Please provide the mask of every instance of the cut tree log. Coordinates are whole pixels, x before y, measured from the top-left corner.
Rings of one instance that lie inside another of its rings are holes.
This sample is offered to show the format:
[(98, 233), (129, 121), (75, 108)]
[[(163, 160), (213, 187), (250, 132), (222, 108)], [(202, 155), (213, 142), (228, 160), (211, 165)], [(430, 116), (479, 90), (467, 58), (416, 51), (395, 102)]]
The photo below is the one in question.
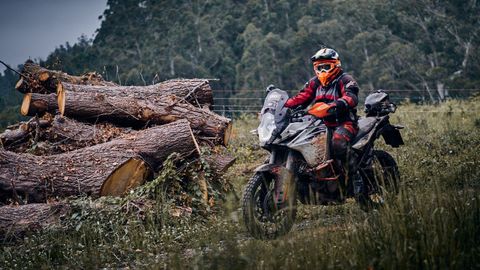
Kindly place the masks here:
[(69, 88), (62, 83), (80, 86), (95, 86), (83, 88), (79, 87), (78, 91), (99, 91), (107, 93), (118, 90), (137, 91), (142, 91), (146, 93), (159, 94), (166, 95), (173, 94), (185, 99), (189, 102), (196, 105), (207, 106), (213, 104), (213, 94), (207, 79), (174, 79), (148, 86), (119, 86), (112, 82), (104, 80), (101, 75), (95, 72), (90, 72), (80, 76), (75, 76), (59, 71), (47, 69), (36, 64), (31, 61), (27, 61), (23, 66), (22, 73), (27, 78), (21, 77), (17, 82), (15, 88), (22, 93), (34, 93), (49, 94), (58, 92), (58, 88)]
[(74, 84), (89, 85), (114, 86), (118, 84), (104, 80), (101, 75), (95, 72), (90, 72), (80, 76), (74, 76), (60, 71), (52, 70), (42, 67), (29, 60), (25, 62), (21, 73), (28, 79), (20, 78), (15, 87), (19, 91), (23, 93), (38, 93), (47, 94), (56, 92), (57, 84), (60, 82), (65, 82)]
[[(185, 120), (180, 120), (169, 124), (151, 128), (133, 133), (123, 138), (113, 140), (109, 142), (61, 154), (49, 156), (36, 156), (28, 154), (18, 154), (0, 149), (0, 201), (5, 201), (10, 198), (23, 197), (29, 202), (42, 202), (51, 197), (61, 197), (84, 194), (97, 197), (103, 194), (116, 194), (126, 192), (126, 190), (118, 191), (110, 191), (108, 183), (112, 181), (117, 184), (113, 186), (135, 187), (146, 181), (145, 176), (151, 174), (149, 167), (156, 171), (160, 168), (169, 155), (175, 152), (183, 156), (196, 155), (195, 139), (191, 134), (189, 122)], [(127, 172), (129, 177), (124, 177), (122, 172)], [(123, 166), (128, 166), (124, 171)], [(127, 168), (134, 168), (134, 171)]]
[(231, 120), (220, 115), (216, 114), (209, 110), (196, 107), (173, 95), (157, 97), (143, 96), (133, 94), (120, 96), (121, 95), (108, 95), (96, 92), (85, 92), (65, 91), (63, 95), (59, 95), (59, 110), (61, 114), (76, 119), (90, 121), (105, 121), (124, 126), (129, 126), (140, 127), (151, 124), (163, 124), (182, 119), (187, 119), (190, 123), (192, 129), (197, 130), (204, 136), (220, 144), (227, 145), (230, 137), (231, 129)]
[(213, 94), (208, 81), (204, 79), (177, 79), (166, 81), (152, 85), (146, 86), (105, 86), (83, 85), (64, 83), (58, 83), (56, 92), (60, 100), (64, 99), (65, 92), (76, 92), (99, 93), (111, 96), (117, 96), (121, 97), (126, 96), (130, 96), (144, 98), (148, 98), (163, 97), (173, 95), (184, 99), (188, 102), (199, 107), (210, 106), (213, 102)]
[(56, 114), (58, 109), (58, 105), (57, 98), (55, 94), (48, 94), (48, 95), (33, 93), (28, 93), (24, 95), (21, 107), (21, 114), (25, 116), (33, 116), (37, 115), (41, 117), (46, 113)]
[[(37, 128), (37, 123), (34, 118), (33, 118), (26, 122), (22, 122), (15, 126), (15, 129), (8, 129), (4, 131), (4, 132), (0, 134), (0, 144), (6, 149), (11, 151), (19, 145), (24, 143), (28, 140), (34, 137), (34, 133)], [(42, 119), (39, 119), (40, 129), (45, 129), (51, 125), (51, 121)]]
[(45, 229), (55, 229), (61, 225), (61, 219), (67, 215), (71, 209), (67, 204), (58, 202), (57, 203), (45, 204), (32, 204), (13, 206), (4, 206), (0, 207), (0, 239), (1, 241), (23, 237), (25, 235), (37, 231)]
[(59, 146), (62, 142), (68, 149), (62, 149), (64, 152), (107, 142), (115, 138), (130, 134), (135, 131), (129, 128), (117, 127), (110, 123), (88, 124), (57, 115), (53, 119), (49, 128), (45, 130), (44, 140), (57, 143)]
[[(208, 171), (212, 174), (207, 178), (218, 178), (222, 176), (228, 169), (228, 168), (232, 166), (236, 159), (229, 155), (223, 154), (225, 155), (217, 154), (209, 154), (202, 157), (204, 163), (208, 166)], [(202, 194), (202, 199), (205, 204), (211, 204), (209, 200), (207, 179), (205, 171), (206, 171), (205, 164), (202, 164), (197, 172), (197, 178), (199, 189)]]
[[(113, 139), (133, 132), (133, 129), (117, 127), (110, 123), (88, 124), (64, 117), (58, 115), (54, 117), (50, 113), (39, 120), (40, 128), (37, 128), (37, 123), (34, 118), (26, 122), (21, 123), (15, 130), (7, 130), (0, 135), (0, 141), (4, 149), (18, 153), (27, 152), (37, 155), (49, 155), (62, 153), (98, 144), (107, 142)], [(37, 137), (38, 141), (33, 140)]]
[(213, 173), (217, 176), (221, 176), (222, 175), (235, 163), (236, 159), (236, 158), (226, 154), (210, 154), (212, 155), (207, 155), (203, 157), (204, 160), (208, 165), (212, 173)]

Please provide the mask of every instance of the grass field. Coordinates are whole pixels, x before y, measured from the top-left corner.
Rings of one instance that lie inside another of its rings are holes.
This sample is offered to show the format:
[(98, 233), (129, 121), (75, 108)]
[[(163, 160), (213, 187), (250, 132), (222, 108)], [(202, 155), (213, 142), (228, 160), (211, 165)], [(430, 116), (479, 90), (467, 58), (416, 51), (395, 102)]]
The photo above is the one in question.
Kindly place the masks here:
[[(392, 122), (406, 126), (402, 133), (406, 145), (395, 150), (380, 143), (377, 147), (388, 151), (397, 159), (403, 184), (399, 195), (392, 202), (381, 209), (365, 213), (353, 202), (338, 206), (300, 206), (298, 220), (291, 233), (276, 240), (264, 241), (254, 239), (249, 236), (242, 224), (239, 202), (243, 187), (257, 165), (263, 162), (266, 153), (256, 145), (257, 138), (248, 131), (256, 127), (257, 121), (251, 116), (242, 117), (235, 122), (233, 138), (228, 150), (237, 157), (237, 162), (224, 177), (234, 186), (218, 207), (173, 218), (163, 206), (172, 202), (166, 191), (155, 197), (157, 205), (140, 218), (107, 208), (91, 207), (98, 204), (116, 206), (120, 199), (76, 200), (76, 213), (65, 221), (66, 231), (48, 231), (32, 235), (20, 241), (3, 243), (0, 247), (0, 268), (117, 268), (180, 269), (184, 268), (205, 269), (427, 269), (480, 269), (480, 104), (480, 97), (467, 101), (449, 101), (440, 105), (400, 105), (396, 113), (392, 115)], [(162, 175), (162, 185), (173, 185), (179, 180), (171, 172)]]

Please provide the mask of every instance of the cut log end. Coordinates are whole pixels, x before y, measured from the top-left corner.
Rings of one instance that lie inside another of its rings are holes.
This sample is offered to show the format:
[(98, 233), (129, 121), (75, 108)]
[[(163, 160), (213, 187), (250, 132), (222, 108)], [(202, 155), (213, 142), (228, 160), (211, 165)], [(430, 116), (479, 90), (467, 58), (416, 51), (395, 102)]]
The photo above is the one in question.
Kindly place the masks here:
[(65, 108), (65, 92), (62, 84), (60, 83), (58, 83), (57, 88), (57, 98), (58, 108), (61, 115), (62, 116), (64, 116)]
[(143, 184), (145, 181), (153, 175), (150, 166), (144, 161), (140, 158), (131, 158), (114, 170), (110, 175), (105, 181), (101, 187), (100, 196), (122, 196), (128, 191)]
[(23, 81), (23, 77), (20, 77), (20, 78), (17, 82), (15, 86), (15, 89), (18, 89), (22, 87)]
[(47, 95), (34, 93), (26, 93), (23, 99), (20, 113), (25, 116), (35, 116), (37, 115), (41, 117), (47, 112), (55, 114), (58, 108), (58, 106), (55, 94), (51, 94)]
[(48, 71), (45, 71), (41, 72), (38, 76), (39, 80), (42, 82), (44, 82), (49, 79), (50, 75)]
[(57, 85), (56, 92), (56, 93), (58, 96), (60, 92), (61, 93), (64, 89), (63, 85), (60, 81)]
[(24, 117), (25, 116), (29, 115), (29, 110), (30, 106), (32, 93), (28, 93), (24, 95), (21, 107), (21, 113)]

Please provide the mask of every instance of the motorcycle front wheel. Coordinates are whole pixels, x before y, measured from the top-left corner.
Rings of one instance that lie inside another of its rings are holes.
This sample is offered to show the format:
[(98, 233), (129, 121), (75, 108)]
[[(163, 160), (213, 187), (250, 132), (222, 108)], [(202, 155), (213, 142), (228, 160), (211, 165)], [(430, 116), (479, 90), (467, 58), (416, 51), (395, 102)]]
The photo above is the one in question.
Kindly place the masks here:
[(400, 186), (400, 174), (395, 160), (388, 152), (380, 150), (376, 150), (373, 152), (374, 158), (371, 168), (363, 171), (364, 183), (368, 191), (368, 195), (362, 200), (357, 199), (366, 211), (372, 208), (377, 208), (385, 204), (386, 201), (390, 199), (398, 193)]
[(286, 189), (284, 199), (279, 202), (278, 195), (275, 191), (275, 175), (267, 172), (257, 172), (248, 182), (245, 189), (242, 203), (244, 222), (247, 229), (254, 238), (261, 239), (272, 239), (290, 232), (296, 217), (296, 193), (294, 184), (290, 184), (290, 187)]
[(372, 186), (375, 191), (382, 193), (389, 193), (395, 195), (398, 193), (400, 186), (400, 177), (399, 170), (397, 164), (395, 160), (388, 152), (380, 150), (374, 150), (374, 156), (375, 156), (372, 173), (369, 182)]

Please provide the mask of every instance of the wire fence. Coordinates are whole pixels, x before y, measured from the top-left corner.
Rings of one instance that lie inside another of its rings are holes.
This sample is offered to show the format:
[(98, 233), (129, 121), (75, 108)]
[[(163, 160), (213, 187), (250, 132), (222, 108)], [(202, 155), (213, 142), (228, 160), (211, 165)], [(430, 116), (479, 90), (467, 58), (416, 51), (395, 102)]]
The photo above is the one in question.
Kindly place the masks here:
[[(243, 114), (254, 114), (259, 113), (262, 107), (266, 93), (264, 90), (249, 89), (245, 90), (227, 90), (222, 89), (218, 90), (213, 90), (214, 100), (213, 109), (215, 112), (230, 118), (235, 118)], [(405, 89), (386, 89), (385, 92), (389, 94), (391, 101), (395, 103), (409, 102), (418, 103), (432, 103), (432, 97), (435, 101), (439, 101), (439, 97), (438, 93), (434, 92), (421, 91)], [(480, 89), (449, 89), (445, 91), (445, 97), (448, 99), (465, 99), (475, 95), (480, 94)], [(359, 94), (359, 108), (363, 107), (364, 101), (366, 96), (373, 91), (366, 91)], [(284, 90), (291, 96), (297, 94), (299, 90)], [(423, 113), (442, 113), (439, 111), (420, 111)], [(418, 113), (418, 111), (401, 111), (408, 113)]]

